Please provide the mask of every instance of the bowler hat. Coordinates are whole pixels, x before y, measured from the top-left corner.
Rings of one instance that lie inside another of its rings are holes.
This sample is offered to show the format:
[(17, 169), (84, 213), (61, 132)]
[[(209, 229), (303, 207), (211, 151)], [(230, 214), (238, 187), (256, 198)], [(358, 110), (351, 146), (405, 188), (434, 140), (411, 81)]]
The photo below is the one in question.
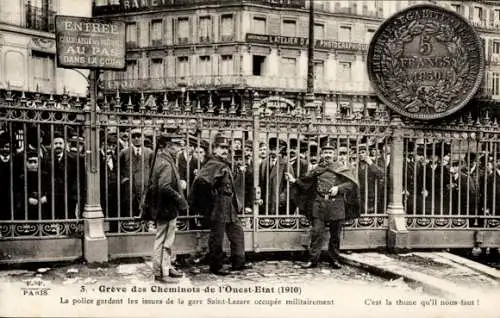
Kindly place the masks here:
[(268, 148), (271, 149), (276, 149), (281, 150), (286, 149), (286, 142), (276, 137), (270, 137), (268, 141)]
[(0, 146), (7, 145), (5, 144), (10, 144), (11, 142), (10, 136), (8, 131), (4, 131), (0, 133)]

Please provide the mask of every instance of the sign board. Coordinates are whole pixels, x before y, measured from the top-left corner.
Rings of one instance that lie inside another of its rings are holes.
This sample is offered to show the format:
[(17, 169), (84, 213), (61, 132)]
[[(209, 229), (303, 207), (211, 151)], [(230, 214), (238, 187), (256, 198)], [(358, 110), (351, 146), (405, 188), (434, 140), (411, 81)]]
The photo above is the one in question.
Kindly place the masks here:
[(58, 15), (56, 18), (56, 41), (57, 61), (58, 67), (67, 68), (100, 69), (121, 70), (125, 69), (125, 22), (98, 18), (63, 16)]
[[(307, 47), (309, 42), (308, 38), (302, 37), (297, 37), (283, 36), (262, 34), (246, 33), (246, 42), (263, 44), (270, 45), (277, 45), (297, 47)], [(328, 50), (365, 51), (368, 49), (368, 45), (363, 43), (347, 42), (331, 40), (315, 40), (315, 48), (320, 49)]]
[(385, 104), (397, 113), (413, 119), (424, 120), (438, 119), (456, 112), (469, 102), (482, 83), (485, 65), (483, 49), (480, 38), (473, 27), (459, 14), (441, 7), (426, 4), (409, 7), (389, 18), (379, 27), (370, 44), (367, 59), (369, 78), (376, 93)]

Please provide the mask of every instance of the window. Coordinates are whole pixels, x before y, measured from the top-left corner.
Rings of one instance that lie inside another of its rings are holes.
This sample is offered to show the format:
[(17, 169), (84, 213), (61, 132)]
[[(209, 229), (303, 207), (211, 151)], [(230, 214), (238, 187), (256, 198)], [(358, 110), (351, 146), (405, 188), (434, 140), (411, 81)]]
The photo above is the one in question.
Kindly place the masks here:
[(500, 74), (498, 73), (493, 73), (492, 76), (492, 95), (500, 95)]
[(253, 32), (259, 34), (265, 34), (267, 33), (266, 28), (266, 19), (261, 17), (254, 17), (253, 20)]
[(500, 23), (500, 9), (496, 9), (495, 11), (494, 9), (494, 23), (496, 24)]
[(201, 76), (208, 76), (212, 75), (211, 59), (210, 56), (200, 56), (199, 59), (199, 68), (198, 68), (200, 77)]
[(212, 29), (212, 25), (211, 18), (210, 16), (206, 16), (204, 17), (200, 17), (199, 24), (198, 33), (199, 31), (199, 41), (202, 42), (209, 42), (211, 37)]
[(296, 63), (296, 59), (294, 58), (282, 57), (281, 60), (281, 68), (280, 73), (285, 77), (296, 77), (297, 70)]
[(452, 10), (459, 14), (463, 14), (463, 9), (462, 5), (458, 4), (451, 4), (451, 6)]
[(314, 64), (314, 74), (316, 81), (322, 82), (324, 78), (324, 62), (322, 61), (315, 61)]
[(177, 21), (177, 40), (179, 44), (183, 44), (188, 43), (189, 35), (189, 19), (187, 18), (179, 18)]
[(477, 21), (482, 21), (483, 19), (483, 9), (480, 7), (474, 7), (474, 20)]
[(324, 25), (322, 24), (315, 24), (314, 27), (314, 38), (317, 40), (323, 40), (325, 37), (324, 29)]
[(151, 60), (150, 69), (150, 78), (154, 79), (158, 79), (163, 78), (163, 59), (157, 58)]
[(137, 34), (138, 32), (136, 23), (128, 23), (126, 26), (126, 43), (127, 47), (137, 47)]
[(284, 20), (283, 23), (283, 27), (282, 34), (283, 36), (294, 37), (296, 36), (296, 21), (292, 20)]
[(139, 78), (139, 72), (138, 65), (137, 61), (133, 60), (129, 61), (127, 61), (126, 68), (125, 78), (128, 80), (135, 80)]
[(233, 16), (231, 15), (223, 15), (221, 18), (221, 26), (220, 33), (222, 42), (223, 41), (230, 41), (234, 40), (234, 29)]
[(55, 74), (55, 69), (54, 56), (49, 54), (33, 51), (32, 53), (33, 73), (34, 85), (44, 90), (53, 90), (53, 86)]
[(338, 80), (342, 82), (350, 82), (351, 80), (351, 62), (339, 62)]
[(493, 42), (493, 53), (498, 54), (500, 53), (500, 42)]
[(233, 75), (233, 60), (232, 55), (222, 55), (221, 58), (220, 74), (223, 75)]
[(162, 30), (163, 22), (162, 20), (153, 20), (151, 23), (151, 30), (150, 34), (151, 40), (151, 44), (152, 46), (159, 45), (162, 43), (162, 38), (163, 34)]
[(189, 58), (186, 56), (182, 56), (177, 58), (177, 67), (176, 71), (177, 77), (184, 77), (189, 75)]
[(52, 11), (52, 5), (50, 0), (28, 0), (30, 1), (25, 1), (26, 27), (37, 30), (49, 32), (54, 32), (54, 26), (55, 12)]
[(260, 76), (264, 75), (265, 66), (266, 56), (262, 56), (254, 55), (253, 58), (253, 67), (252, 74), (256, 76)]
[(339, 41), (344, 42), (351, 42), (351, 27), (349, 26), (341, 26), (340, 29), (339, 37)]
[(370, 43), (372, 39), (375, 32), (375, 29), (367, 29), (365, 41), (366, 43)]

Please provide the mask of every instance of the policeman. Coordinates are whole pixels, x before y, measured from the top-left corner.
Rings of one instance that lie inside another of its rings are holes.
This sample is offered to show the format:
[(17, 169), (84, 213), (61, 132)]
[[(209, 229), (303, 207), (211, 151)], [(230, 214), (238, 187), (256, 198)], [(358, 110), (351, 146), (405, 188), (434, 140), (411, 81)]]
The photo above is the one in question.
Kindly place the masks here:
[(231, 167), (228, 159), (230, 144), (230, 138), (219, 133), (215, 138), (213, 153), (204, 165), (199, 171), (197, 176), (194, 181), (189, 197), (190, 207), (195, 214), (203, 215), (206, 222), (210, 230), (209, 245), (209, 262), (211, 272), (217, 275), (227, 275), (231, 273), (223, 268), (223, 245), (224, 233), (226, 233), (230, 243), (231, 254), (232, 270), (242, 270), (250, 268), (245, 262), (244, 234), (238, 214), (242, 212), (242, 205), (237, 196), (235, 189)]
[(312, 221), (311, 242), (308, 261), (302, 267), (307, 268), (318, 267), (321, 251), (324, 244), (324, 231), (328, 226), (330, 234), (328, 249), (329, 260), (332, 267), (336, 269), (341, 268), (339, 261), (340, 237), (342, 226), (345, 221), (359, 217), (360, 213), (360, 207), (359, 184), (352, 168), (337, 160), (338, 158), (336, 148), (333, 144), (327, 144), (322, 148), (320, 161), (317, 167), (304, 176), (296, 179), (292, 174), (287, 173), (286, 177), (288, 181), (298, 188), (300, 209)]

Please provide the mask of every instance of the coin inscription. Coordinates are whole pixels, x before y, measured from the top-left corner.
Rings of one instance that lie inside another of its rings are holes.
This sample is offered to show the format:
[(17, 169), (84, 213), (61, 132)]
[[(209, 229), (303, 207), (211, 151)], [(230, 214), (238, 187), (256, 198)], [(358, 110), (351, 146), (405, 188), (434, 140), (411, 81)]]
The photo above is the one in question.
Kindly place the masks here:
[(484, 72), (484, 59), (481, 41), (473, 27), (462, 17), (456, 13), (433, 5), (418, 5), (406, 9), (392, 16), (381, 25), (371, 41), (367, 59), (368, 73), (374, 89), (383, 102), (399, 114), (410, 118), (424, 120), (441, 118), (454, 113), (470, 101), (481, 85)]

